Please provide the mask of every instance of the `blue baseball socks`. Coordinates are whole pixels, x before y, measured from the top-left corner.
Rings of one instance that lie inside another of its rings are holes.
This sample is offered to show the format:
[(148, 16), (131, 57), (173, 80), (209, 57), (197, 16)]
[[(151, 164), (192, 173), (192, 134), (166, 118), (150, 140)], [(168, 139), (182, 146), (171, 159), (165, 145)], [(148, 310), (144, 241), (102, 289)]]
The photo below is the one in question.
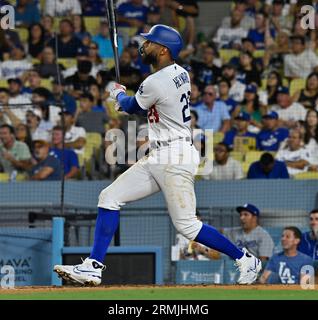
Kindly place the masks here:
[(225, 237), (218, 231), (214, 228), (208, 225), (204, 224), (203, 224), (202, 228), (197, 236), (194, 241), (198, 242), (210, 248), (214, 249), (227, 255), (233, 259), (239, 259), (243, 256), (243, 252), (237, 247), (229, 240)]
[(96, 222), (95, 231), (94, 245), (89, 259), (94, 259), (102, 263), (104, 262), (104, 258), (110, 243), (118, 227), (119, 221), (119, 210), (110, 210), (102, 208), (98, 208), (98, 214)]

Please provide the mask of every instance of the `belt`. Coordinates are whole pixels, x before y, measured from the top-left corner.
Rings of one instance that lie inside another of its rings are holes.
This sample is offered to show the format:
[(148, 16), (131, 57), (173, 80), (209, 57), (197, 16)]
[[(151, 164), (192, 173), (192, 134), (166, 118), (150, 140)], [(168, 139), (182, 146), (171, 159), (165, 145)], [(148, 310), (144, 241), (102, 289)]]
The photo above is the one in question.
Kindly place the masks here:
[(158, 141), (160, 140), (152, 141), (150, 144), (150, 148), (153, 149), (161, 147), (169, 146), (172, 142), (183, 140), (184, 141), (191, 142), (191, 146), (193, 143), (193, 141), (191, 137), (179, 137), (175, 139), (169, 139), (165, 141)]

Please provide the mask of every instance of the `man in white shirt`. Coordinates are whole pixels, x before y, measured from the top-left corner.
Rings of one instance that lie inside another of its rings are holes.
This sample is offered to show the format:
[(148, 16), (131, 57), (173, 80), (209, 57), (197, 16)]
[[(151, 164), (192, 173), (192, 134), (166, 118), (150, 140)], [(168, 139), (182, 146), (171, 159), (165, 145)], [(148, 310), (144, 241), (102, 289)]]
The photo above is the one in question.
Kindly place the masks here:
[(279, 117), (280, 122), (280, 126), (284, 126), (285, 127), (290, 128), (295, 126), (296, 122), (305, 120), (307, 112), (305, 108), (301, 104), (297, 102), (293, 102), (292, 98), (290, 96), (288, 87), (284, 87), (280, 86), (277, 90), (278, 93), (277, 98), (277, 105), (273, 105), (271, 111), (276, 111)]
[(81, 5), (79, 0), (46, 0), (45, 4), (45, 14), (53, 17), (56, 16), (65, 17), (63, 16), (77, 15), (81, 15), (82, 13)]
[(241, 164), (236, 160), (230, 157), (229, 152), (229, 148), (226, 144), (222, 143), (218, 143), (214, 149), (214, 155), (215, 161), (207, 160), (204, 164), (201, 174), (204, 180), (235, 180), (244, 178), (244, 176)]
[(285, 77), (292, 79), (297, 78), (307, 78), (308, 75), (318, 67), (318, 58), (314, 51), (310, 49), (306, 49), (305, 42), (305, 38), (299, 35), (295, 35), (290, 37), (292, 44), (291, 48), (293, 52), (285, 55), (284, 60), (284, 73)]
[(309, 168), (313, 161), (312, 156), (310, 150), (304, 147), (303, 135), (299, 129), (294, 129), (290, 131), (289, 137), (287, 141), (287, 145), (278, 151), (276, 155), (277, 160), (285, 162), (290, 176), (300, 173), (308, 171), (308, 167)]
[(234, 26), (238, 24), (243, 29), (248, 31), (250, 29), (255, 28), (255, 19), (249, 16), (244, 14), (245, 11), (243, 7), (245, 4), (244, 2), (240, 2), (241, 5), (236, 4), (234, 9), (231, 13), (231, 16), (224, 17), (222, 20), (221, 25), (222, 28), (232, 28), (233, 24)]
[(65, 147), (74, 149), (75, 152), (79, 155), (79, 154), (83, 155), (86, 142), (86, 132), (84, 128), (75, 126), (74, 123), (75, 123), (74, 114), (70, 113), (70, 111), (64, 108), (63, 112), (64, 116), (65, 128)]
[(229, 97), (237, 102), (242, 102), (244, 98), (245, 89), (246, 85), (236, 80), (237, 71), (237, 67), (233, 64), (228, 63), (223, 66), (222, 71), (222, 76), (231, 82), (231, 87), (229, 93)]

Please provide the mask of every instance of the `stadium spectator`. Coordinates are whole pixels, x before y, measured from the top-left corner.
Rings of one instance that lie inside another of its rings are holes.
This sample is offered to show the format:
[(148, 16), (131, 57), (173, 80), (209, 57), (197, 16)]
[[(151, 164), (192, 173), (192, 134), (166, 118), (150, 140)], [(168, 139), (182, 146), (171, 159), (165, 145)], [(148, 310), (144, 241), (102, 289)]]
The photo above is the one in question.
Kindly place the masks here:
[(32, 58), (36, 58), (39, 59), (41, 55), (45, 45), (46, 40), (45, 37), (45, 31), (43, 27), (40, 23), (35, 23), (30, 26), (28, 30), (28, 53)]
[[(109, 58), (107, 59), (113, 58), (112, 47), (111, 40), (109, 34), (109, 29), (107, 21), (105, 19), (101, 19), (100, 22), (100, 29), (98, 34), (92, 38), (92, 42), (97, 43), (99, 49), (98, 53), (101, 58)], [(123, 50), (123, 42), (122, 37), (118, 36), (118, 51), (119, 55), (121, 55)]]
[(291, 31), (293, 26), (293, 22), (294, 18), (289, 13), (287, 14), (283, 14), (284, 5), (285, 1), (283, 0), (273, 0), (269, 16), (269, 20), (271, 24), (271, 27), (275, 28), (276, 32), (279, 32), (284, 29), (285, 30)]
[(242, 83), (236, 80), (237, 71), (237, 67), (235, 65), (231, 64), (225, 64), (222, 68), (222, 77), (223, 77), (229, 81), (230, 81), (231, 85), (231, 87), (229, 93), (229, 97), (233, 99), (234, 101), (238, 102), (242, 102), (244, 98), (245, 85)]
[(292, 96), (293, 101), (297, 102), (304, 106), (307, 109), (316, 109), (316, 107), (318, 103), (318, 73), (314, 72), (310, 74), (309, 74), (306, 80), (306, 85), (304, 89), (299, 90), (294, 93), (293, 98)]
[(40, 59), (40, 63), (38, 63), (34, 64), (33, 68), (38, 72), (41, 78), (46, 78), (44, 79), (50, 78), (57, 79), (59, 74), (60, 76), (63, 70), (65, 70), (64, 66), (56, 61), (55, 53), (52, 47), (46, 46), (43, 50)]
[(32, 168), (30, 174), (30, 179), (40, 181), (46, 181), (61, 180), (62, 172), (60, 162), (56, 156), (50, 155), (49, 150), (49, 142), (45, 140), (39, 139), (34, 141), (34, 156), (37, 162)]
[(144, 5), (142, 0), (127, 0), (129, 1), (123, 3), (118, 6), (117, 11), (117, 18), (118, 26), (121, 27), (129, 27), (142, 28), (145, 23), (147, 22), (147, 18), (148, 8)]
[(209, 85), (204, 88), (202, 104), (198, 105), (196, 108), (199, 118), (198, 125), (203, 129), (211, 129), (215, 132), (219, 131), (225, 133), (230, 129), (230, 116), (228, 112), (227, 107), (224, 103), (220, 101), (216, 101), (216, 91), (212, 85)]
[(66, 91), (68, 91), (70, 95), (77, 99), (85, 92), (89, 91), (89, 88), (91, 84), (95, 84), (96, 82), (95, 78), (94, 77), (90, 75), (90, 73), (92, 69), (92, 65), (91, 61), (85, 60), (80, 60), (77, 64), (77, 70), (78, 70), (74, 75), (70, 76), (65, 79), (65, 83)]
[(15, 128), (15, 136), (17, 141), (23, 142), (28, 146), (31, 153), (33, 153), (33, 142), (31, 134), (29, 129), (27, 125), (23, 123), (19, 123)]
[(43, 15), (40, 22), (44, 29), (44, 31), (46, 42), (50, 40), (50, 39), (54, 37), (54, 19), (52, 16), (48, 15)]
[(247, 203), (242, 206), (236, 207), (236, 211), (239, 213), (241, 226), (232, 228), (225, 228), (223, 231), (224, 235), (228, 238), (240, 248), (246, 247), (249, 252), (257, 257), (263, 262), (265, 262), (272, 256), (274, 247), (274, 243), (271, 237), (267, 231), (259, 225), (260, 210), (256, 206)]
[(198, 62), (194, 60), (190, 62), (194, 73), (194, 82), (202, 89), (207, 85), (211, 84), (215, 84), (217, 79), (220, 77), (221, 73), (221, 69), (217, 66), (214, 63), (215, 52), (212, 46), (209, 46), (204, 49), (202, 62)]
[(74, 28), (74, 33), (77, 38), (82, 42), (84, 37), (91, 37), (90, 33), (86, 31), (85, 21), (83, 16), (78, 14), (74, 14), (73, 16), (72, 14), (72, 21)]
[(289, 175), (292, 176), (296, 174), (308, 171), (313, 162), (312, 155), (311, 151), (303, 146), (304, 145), (303, 136), (299, 129), (290, 130), (289, 137), (287, 141), (286, 146), (283, 147), (277, 152), (276, 157), (277, 160), (285, 162), (286, 166), (287, 166)]
[(249, 137), (257, 139), (256, 138), (256, 134), (252, 133), (248, 131), (249, 124), (251, 119), (249, 114), (245, 112), (241, 112), (233, 119), (235, 120), (234, 124), (234, 128), (233, 128), (227, 132), (225, 134), (223, 142), (225, 144), (231, 149), (233, 149), (235, 142), (235, 138), (238, 137)]
[(80, 15), (82, 14), (82, 10), (81, 5), (79, 0), (58, 0), (60, 1), (52, 0), (46, 0), (45, 5), (44, 13), (47, 15), (54, 17), (63, 17), (73, 15)]
[(98, 85), (96, 84), (92, 84), (90, 87), (89, 92), (93, 97), (93, 104), (92, 111), (97, 112), (101, 112), (106, 113), (106, 111), (103, 105), (102, 98), (102, 93)]
[[(57, 40), (58, 54), (59, 58), (74, 58), (76, 55), (79, 47), (83, 46), (82, 45), (81, 41), (74, 35), (74, 28), (72, 22), (68, 19), (62, 19), (59, 24), (59, 33), (57, 36)], [(53, 51), (56, 46), (56, 40), (55, 36), (48, 42), (48, 46), (52, 47)]]
[(22, 77), (21, 77), (24, 84), (28, 83), (28, 86), (23, 88), (22, 92), (26, 95), (28, 95), (32, 94), (33, 91), (40, 87), (41, 87), (41, 77), (38, 71), (34, 69), (30, 69), (30, 70), (24, 73)]
[[(15, 78), (11, 79), (8, 79), (8, 87), (10, 96), (9, 100), (9, 104), (29, 104), (32, 102), (31, 101), (28, 95), (23, 92), (23, 86), (22, 82), (20, 78)], [(20, 119), (24, 118), (25, 114), (25, 110), (24, 109), (28, 107), (22, 105), (18, 107), (20, 111), (15, 110), (21, 114)]]
[(223, 27), (222, 25), (217, 29), (216, 34), (213, 40), (218, 46), (219, 49), (241, 49), (241, 40), (247, 36), (248, 31), (241, 27), (241, 22), (244, 17), (244, 13), (236, 9), (231, 12), (231, 21), (230, 26)]
[(34, 23), (38, 23), (40, 20), (40, 13), (38, 8), (34, 2), (34, 0), (17, 0), (16, 6), (14, 7), (15, 17), (15, 23), (16, 27), (28, 27), (32, 24)]
[[(246, 1), (236, 1), (232, 13), (231, 11), (231, 16), (227, 16), (222, 19), (221, 26), (223, 28), (229, 29), (233, 26), (231, 25), (235, 25), (238, 23), (241, 28), (247, 31), (255, 27), (255, 20), (254, 18), (250, 16), (245, 14), (246, 6)], [(236, 13), (233, 12), (237, 11), (241, 13), (240, 15)]]
[(297, 248), (301, 240), (301, 231), (297, 228), (292, 226), (290, 227), (285, 227), (281, 239), (281, 243), (283, 250), (282, 252), (273, 255), (267, 264), (263, 273), (260, 279), (260, 283), (279, 284), (299, 284), (303, 280), (306, 275), (301, 273), (301, 268), (306, 265), (311, 266), (313, 265), (312, 259), (306, 255), (298, 251)]
[(266, 81), (266, 90), (264, 91), (261, 90), (259, 93), (259, 100), (261, 105), (271, 107), (272, 105), (277, 104), (277, 102), (278, 88), (282, 86), (282, 79), (280, 74), (276, 71), (271, 71), (268, 75)]
[(64, 179), (73, 179), (77, 178), (79, 171), (79, 163), (77, 154), (72, 149), (68, 148), (63, 148), (63, 130), (61, 126), (54, 126), (52, 132), (52, 146), (50, 149), (50, 155), (53, 155), (60, 160), (61, 166), (63, 165), (64, 169)]
[(79, 112), (76, 119), (76, 126), (84, 128), (86, 132), (94, 132), (98, 133), (102, 135), (105, 133), (105, 125), (107, 121), (107, 118), (105, 113), (96, 112), (92, 110), (94, 106), (94, 100), (93, 96), (89, 93), (83, 93), (80, 98), (80, 107)]
[(318, 111), (314, 110), (309, 110), (307, 113), (306, 118), (304, 124), (304, 143), (306, 147), (306, 148), (310, 149), (312, 153), (313, 159), (317, 159), (315, 162), (315, 164), (317, 160), (318, 162)]
[(269, 23), (267, 18), (264, 13), (260, 12), (257, 12), (255, 18), (255, 28), (249, 30), (247, 37), (253, 40), (257, 49), (260, 50), (261, 48), (261, 50), (265, 49), (265, 38), (267, 32), (273, 38), (275, 38), (275, 31), (274, 29), (269, 27)]
[(26, 123), (30, 131), (32, 138), (33, 141), (37, 140), (41, 140), (50, 141), (50, 135), (49, 131), (41, 127), (40, 128), (40, 124), (42, 119), (42, 113), (39, 109), (35, 108), (33, 109), (29, 109), (26, 114)]
[(278, 122), (278, 115), (275, 111), (271, 111), (266, 114), (262, 116), (262, 122), (263, 126), (261, 130), (257, 135), (257, 149), (263, 151), (277, 151), (280, 147), (281, 143), (287, 139), (289, 135), (289, 129), (279, 127)]
[(97, 43), (93, 42), (91, 42), (88, 49), (88, 58), (92, 63), (92, 74), (95, 78), (96, 76), (98, 71), (105, 69), (105, 65), (98, 53), (99, 50), (98, 45)]
[(9, 99), (10, 101), (9, 90), (6, 88), (0, 88), (0, 103), (2, 104), (1, 117), (1, 123), (3, 124), (7, 124), (11, 125), (15, 128), (25, 117), (25, 112), (27, 108), (28, 107), (22, 108), (15, 108), (14, 106), (10, 106)]
[(202, 103), (202, 100), (201, 93), (198, 86), (193, 81), (191, 84), (190, 107), (192, 108), (195, 108)]
[(298, 248), (298, 251), (303, 253), (307, 255), (312, 258), (314, 262), (318, 262), (318, 209), (313, 209), (310, 213), (309, 219), (309, 223), (310, 231), (309, 231), (302, 233), (301, 241)]
[(0, 165), (2, 168), (3, 172), (11, 174), (14, 171), (22, 172), (27, 170), (32, 166), (31, 158), (31, 154), (29, 149), (27, 145), (23, 142), (17, 141), (15, 138), (15, 132), (13, 127), (7, 124), (5, 124), (0, 127)]
[(10, 52), (10, 56), (9, 60), (7, 60), (1, 63), (1, 77), (5, 79), (16, 78), (20, 77), (26, 71), (30, 69), (31, 69), (32, 65), (26, 58), (24, 47), (21, 45), (17, 45), (12, 48)]
[(222, 143), (218, 143), (214, 149), (214, 161), (208, 160), (205, 161), (204, 166), (200, 175), (202, 175), (203, 179), (208, 180), (236, 180), (244, 178), (244, 176), (241, 164), (236, 160), (230, 157), (230, 149), (226, 144)]
[(236, 108), (233, 112), (234, 119), (238, 114), (238, 113), (243, 112), (248, 113), (250, 116), (250, 124), (248, 128), (249, 131), (253, 133), (258, 133), (261, 127), (262, 112), (263, 112), (261, 105), (260, 107), (259, 98), (257, 92), (257, 88), (254, 84), (250, 84), (246, 86), (244, 94), (244, 99)]
[(285, 127), (290, 128), (294, 127), (298, 121), (304, 121), (306, 116), (306, 110), (301, 104), (297, 102), (293, 102), (292, 98), (290, 96), (288, 87), (279, 87), (277, 90), (278, 95), (277, 96), (277, 104), (273, 105), (271, 110), (277, 112), (280, 121), (280, 125)]
[(238, 72), (237, 79), (243, 83), (247, 84), (255, 84), (259, 86), (261, 85), (260, 73), (255, 66), (255, 63), (252, 54), (248, 51), (241, 51), (239, 58)]
[[(60, 108), (63, 106), (67, 109), (72, 113), (75, 113), (77, 107), (76, 105), (76, 101), (65, 89), (65, 83), (64, 79), (54, 79), (52, 82), (52, 105), (56, 105)], [(52, 122), (56, 124), (56, 121), (52, 121)]]
[(105, 17), (106, 15), (106, 10), (105, 1), (103, 0), (82, 0), (81, 3), (84, 16), (94, 16), (92, 17), (100, 16)]
[[(120, 57), (119, 65), (120, 69), (121, 83), (126, 86), (127, 89), (132, 90), (135, 92), (137, 91), (142, 80), (142, 76), (141, 71), (137, 68), (133, 66), (131, 57), (129, 49), (125, 49)], [(110, 75), (111, 74), (113, 79), (115, 79), (116, 72), (114, 66), (110, 71)]]
[(142, 75), (143, 79), (147, 77), (150, 73), (150, 66), (143, 63), (139, 52), (139, 48), (141, 44), (134, 38), (132, 38), (128, 44), (128, 48), (131, 58), (131, 66), (139, 70)]
[(73, 149), (76, 153), (78, 155), (83, 155), (84, 153), (85, 146), (86, 142), (86, 132), (84, 128), (75, 126), (75, 120), (74, 113), (72, 113), (68, 110), (64, 108), (62, 111), (63, 115), (64, 113), (65, 136), (64, 138), (65, 142), (65, 147)]
[(247, 175), (247, 179), (288, 179), (289, 177), (288, 171), (285, 163), (274, 159), (273, 155), (267, 152), (261, 155), (260, 160), (252, 163), (249, 168)]
[(154, 0), (149, 8), (148, 13), (148, 24), (152, 25), (157, 24), (161, 24), (168, 25), (172, 27), (177, 28), (179, 24), (178, 18), (175, 10), (171, 8), (168, 6), (169, 0)]
[[(229, 94), (231, 85), (230, 81), (224, 78), (220, 78), (217, 82), (218, 96), (217, 101), (221, 101), (226, 104), (229, 113), (231, 116), (233, 112), (238, 104), (234, 99), (230, 98)], [(193, 89), (191, 92), (191, 96), (192, 94), (192, 93)], [(191, 100), (190, 98), (190, 102), (191, 104)]]
[(290, 79), (301, 78), (307, 78), (309, 74), (313, 71), (318, 71), (318, 58), (314, 52), (314, 51), (310, 49), (306, 49), (305, 42), (305, 38), (302, 36), (290, 36), (291, 44), (291, 53), (285, 55), (284, 60), (284, 76)]

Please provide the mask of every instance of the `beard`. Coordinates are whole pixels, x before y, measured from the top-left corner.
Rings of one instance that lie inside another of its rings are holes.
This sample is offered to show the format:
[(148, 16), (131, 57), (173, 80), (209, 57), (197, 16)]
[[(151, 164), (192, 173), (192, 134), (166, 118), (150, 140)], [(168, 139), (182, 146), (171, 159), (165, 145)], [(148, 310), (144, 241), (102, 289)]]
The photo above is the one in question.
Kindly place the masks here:
[(152, 53), (146, 54), (144, 50), (142, 56), (142, 62), (147, 65), (156, 65), (157, 63), (157, 61), (156, 56)]

